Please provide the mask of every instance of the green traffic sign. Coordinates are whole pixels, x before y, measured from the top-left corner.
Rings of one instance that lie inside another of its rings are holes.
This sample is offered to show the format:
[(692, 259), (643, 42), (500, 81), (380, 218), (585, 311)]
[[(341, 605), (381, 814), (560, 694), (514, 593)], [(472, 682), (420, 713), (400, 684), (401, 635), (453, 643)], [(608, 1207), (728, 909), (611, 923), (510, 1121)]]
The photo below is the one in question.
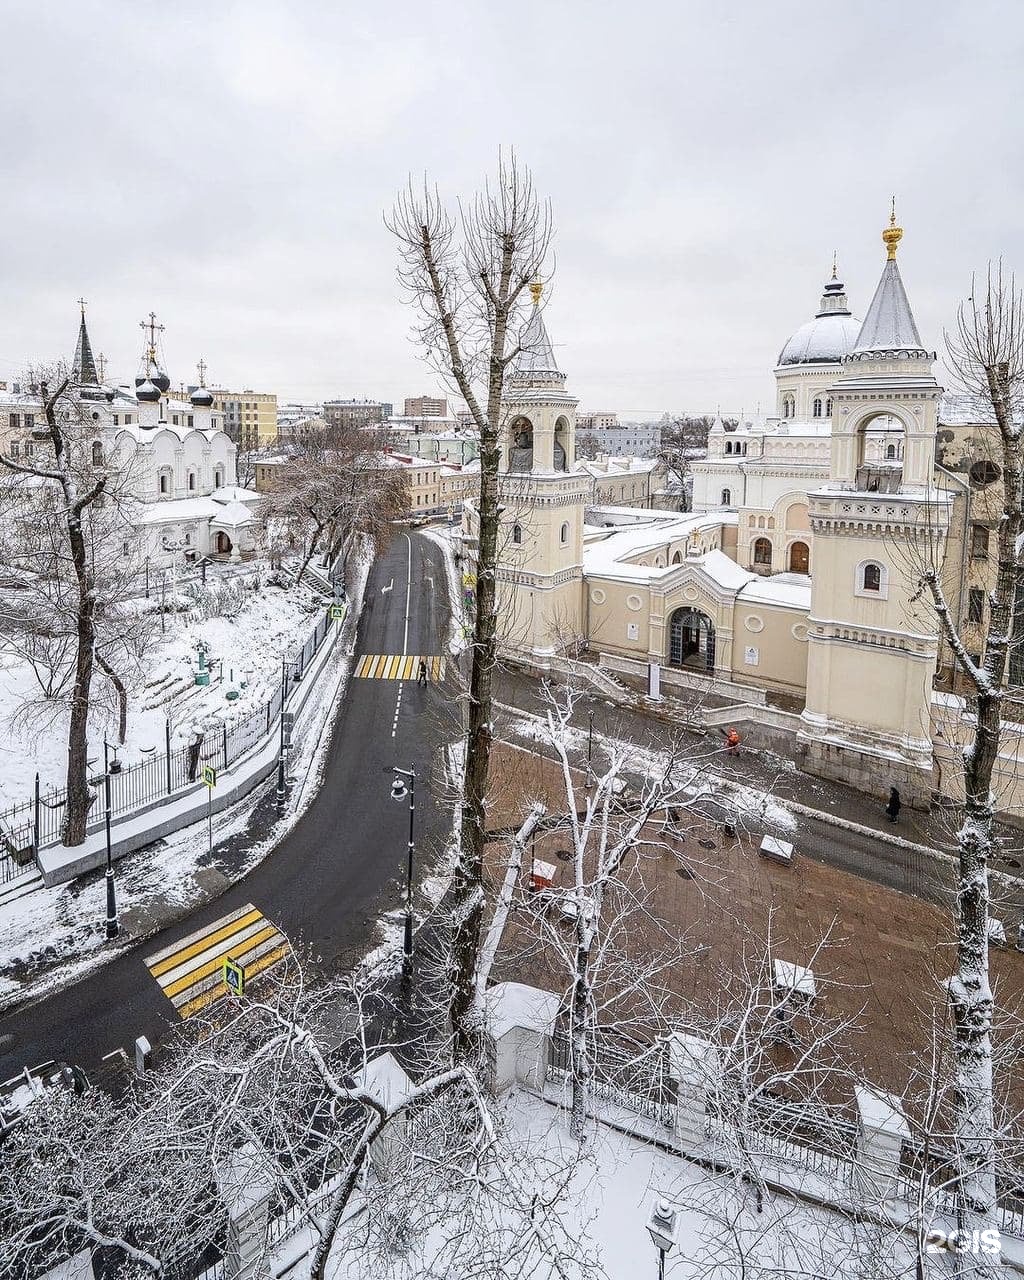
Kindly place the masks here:
[(345, 609), (343, 604), (332, 604), (330, 607), (330, 616), (331, 620), (340, 620), (344, 618)]
[(223, 964), (223, 981), (229, 992), (237, 996), (243, 996), (245, 983), (245, 968), (229, 957), (225, 957)]
[(217, 775), (216, 770), (213, 766), (203, 766), (201, 776), (202, 782), (210, 788), (213, 788), (216, 784)]

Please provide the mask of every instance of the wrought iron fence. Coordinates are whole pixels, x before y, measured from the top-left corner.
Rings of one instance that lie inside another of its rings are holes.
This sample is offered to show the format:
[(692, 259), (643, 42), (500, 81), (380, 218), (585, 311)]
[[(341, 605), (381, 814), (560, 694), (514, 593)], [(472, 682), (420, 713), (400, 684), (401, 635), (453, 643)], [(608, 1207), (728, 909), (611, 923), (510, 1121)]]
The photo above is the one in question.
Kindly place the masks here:
[[(670, 1128), (674, 1123), (676, 1104), (675, 1083), (668, 1074), (664, 1046), (658, 1043), (642, 1054), (603, 1038), (592, 1042), (588, 1038), (587, 1053), (590, 1072), (589, 1091), (591, 1095), (623, 1106)], [(549, 1079), (568, 1081), (572, 1078), (572, 1047), (568, 1035), (557, 1031), (551, 1038), (547, 1075)]]
[[(110, 771), (111, 814), (114, 818), (155, 806), (196, 783), (205, 764), (225, 770), (266, 740), (274, 731), (284, 702), (303, 676), (332, 624), (326, 612), (294, 656), (284, 659), (282, 685), (265, 701), (240, 718), (212, 729), (185, 746), (171, 749), (169, 728), (164, 752)], [(66, 801), (66, 788), (37, 789), (35, 796), (0, 811), (0, 885), (35, 872), (37, 850), (59, 842)], [(94, 831), (101, 825), (105, 812), (105, 777), (102, 767), (89, 778), (92, 791), (87, 830)]]

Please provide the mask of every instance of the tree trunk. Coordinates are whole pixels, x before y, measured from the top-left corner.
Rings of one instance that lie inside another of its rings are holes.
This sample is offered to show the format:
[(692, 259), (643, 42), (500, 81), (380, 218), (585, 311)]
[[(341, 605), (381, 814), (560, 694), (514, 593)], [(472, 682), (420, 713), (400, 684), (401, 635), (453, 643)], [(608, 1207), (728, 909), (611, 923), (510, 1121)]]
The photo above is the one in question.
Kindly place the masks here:
[[(497, 650), (497, 609), (496, 572), (499, 526), (498, 469), (500, 454), (497, 425), (501, 421), (507, 311), (502, 311), (496, 320), (490, 367), (487, 423), (481, 432), (478, 560), (470, 679), (465, 774), (460, 829), (460, 851), (452, 891), (456, 926), (452, 949), (453, 983), (450, 1016), (456, 1062), (479, 1054), (479, 1028), (471, 1025), (480, 937), (484, 909), (483, 860), (486, 832), (485, 808), (492, 742), (492, 682)], [(511, 253), (504, 259), (499, 296), (506, 300), (511, 272)]]
[(95, 654), (96, 663), (111, 682), (116, 692), (118, 703), (118, 743), (123, 746), (126, 739), (127, 707), (128, 703), (126, 686), (114, 670), (106, 661), (101, 653), (97, 650)]

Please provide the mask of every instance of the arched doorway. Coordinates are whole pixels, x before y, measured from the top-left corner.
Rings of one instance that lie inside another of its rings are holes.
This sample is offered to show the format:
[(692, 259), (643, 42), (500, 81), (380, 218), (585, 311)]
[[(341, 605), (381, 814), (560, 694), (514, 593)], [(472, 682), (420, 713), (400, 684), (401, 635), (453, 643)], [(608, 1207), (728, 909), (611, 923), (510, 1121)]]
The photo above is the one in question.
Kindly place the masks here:
[(789, 553), (789, 572), (805, 575), (809, 573), (809, 549), (806, 543), (798, 541), (791, 545)]
[(715, 658), (715, 633), (713, 623), (707, 615), (696, 609), (685, 607), (674, 611), (670, 618), (668, 663), (672, 666), (694, 668), (708, 672), (713, 671)]
[(215, 542), (215, 551), (219, 554), (229, 554), (232, 549), (232, 544), (231, 540), (225, 532), (217, 532)]

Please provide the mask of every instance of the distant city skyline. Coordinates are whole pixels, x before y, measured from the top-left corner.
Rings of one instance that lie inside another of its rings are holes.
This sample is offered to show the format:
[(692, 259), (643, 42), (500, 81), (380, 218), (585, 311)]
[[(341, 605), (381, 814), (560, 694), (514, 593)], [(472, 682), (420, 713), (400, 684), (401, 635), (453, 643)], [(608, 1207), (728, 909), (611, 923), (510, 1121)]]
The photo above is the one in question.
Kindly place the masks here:
[(899, 260), (925, 343), (937, 350), (975, 271), (996, 255), (1024, 271), (1019, 217), (1022, 189), (1016, 81), (1024, 17), (1014, 6), (867, 5), (843, 12), (784, 1), (771, 7), (649, 3), (636, 9), (522, 2), (511, 30), (491, 7), (456, 3), (430, 10), (398, 0), (385, 14), (352, 14), (323, 2), (291, 7), (259, 0), (211, 9), (189, 1), (165, 10), (98, 4), (64, 7), (59, 25), (27, 2), (6, 7), (7, 46), (41, 53), (10, 60), (0, 99), (19, 129), (8, 146), (5, 305), (0, 314), (0, 378), (15, 380), (30, 361), (72, 355), (80, 296), (86, 297), (93, 343), (116, 381), (132, 380), (142, 346), (137, 323), (153, 308), (163, 323), (169, 376), (188, 384), (202, 356), (212, 384), (276, 392), (281, 401), (352, 395), (402, 403), (407, 395), (451, 395), (419, 358), (395, 277), (396, 251), (381, 218), (409, 173), (426, 173), (452, 201), (469, 196), (493, 170), (498, 145), (514, 145), (552, 205), (556, 231), (547, 323), (571, 389), (586, 407), (637, 417), (677, 411), (769, 412), (774, 405), (771, 369), (786, 338), (813, 314), (836, 249), (855, 315), (865, 314), (883, 257), (880, 236), (893, 192), (906, 234)]

